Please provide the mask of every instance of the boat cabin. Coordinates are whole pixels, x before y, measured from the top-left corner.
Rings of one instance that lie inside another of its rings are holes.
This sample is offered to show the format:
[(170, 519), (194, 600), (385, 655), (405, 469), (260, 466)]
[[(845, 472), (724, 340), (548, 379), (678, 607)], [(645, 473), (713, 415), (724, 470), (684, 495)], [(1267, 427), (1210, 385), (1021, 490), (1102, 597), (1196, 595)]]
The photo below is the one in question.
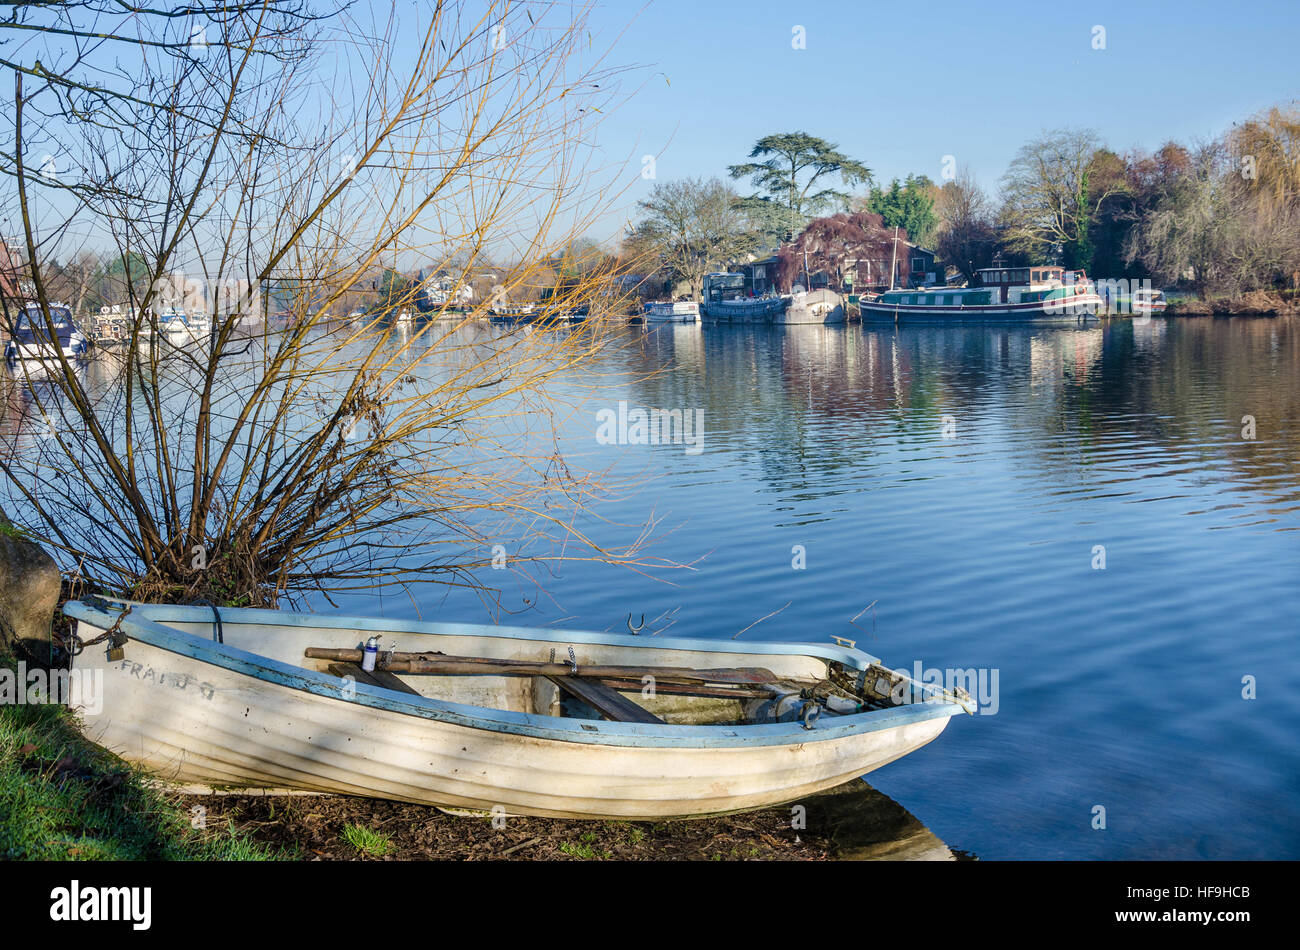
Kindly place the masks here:
[(977, 270), (980, 286), (996, 290), (999, 302), (1009, 302), (1012, 290), (1031, 291), (1043, 291), (1076, 284), (1086, 283), (1086, 277), (1082, 271), (1067, 271), (1064, 267), (1052, 265), (1013, 266), (1001, 265)]
[(983, 286), (1024, 286), (1056, 280), (1063, 282), (1064, 267), (1049, 266), (1016, 267), (998, 266), (978, 270), (979, 280)]
[(745, 275), (741, 273), (712, 273), (704, 276), (702, 290), (703, 300), (707, 303), (717, 303), (727, 300), (745, 299), (747, 295), (745, 283)]
[(56, 357), (60, 350), (65, 356), (85, 357), (87, 342), (75, 322), (70, 307), (61, 303), (49, 303), (47, 320), (46, 308), (36, 302), (30, 302), (19, 311), (10, 328), (10, 339), (4, 344), (4, 355), (7, 363), (20, 359), (42, 359)]

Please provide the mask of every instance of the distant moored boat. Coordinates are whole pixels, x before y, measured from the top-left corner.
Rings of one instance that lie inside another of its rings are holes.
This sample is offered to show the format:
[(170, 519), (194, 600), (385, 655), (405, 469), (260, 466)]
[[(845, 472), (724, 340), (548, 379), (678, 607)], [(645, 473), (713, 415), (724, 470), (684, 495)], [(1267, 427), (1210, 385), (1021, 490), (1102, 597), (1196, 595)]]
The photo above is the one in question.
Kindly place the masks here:
[(61, 355), (67, 359), (85, 360), (90, 343), (74, 321), (70, 307), (61, 303), (48, 304), (48, 321), (44, 307), (33, 300), (19, 311), (14, 321), (12, 335), (5, 345), (6, 362), (53, 360), (57, 361)]
[(876, 299), (860, 301), (862, 320), (880, 320), (922, 322), (967, 322), (1012, 320), (1069, 319), (1095, 315), (1103, 302), (1084, 272), (1068, 272), (1057, 266), (995, 267), (978, 270), (981, 286), (966, 288), (896, 289), (882, 293)]
[(644, 319), (647, 323), (670, 322), (698, 322), (700, 313), (700, 307), (698, 303), (686, 301), (669, 302), (663, 301), (654, 301), (646, 304), (644, 310)]
[(744, 275), (739, 273), (714, 273), (704, 276), (702, 313), (709, 321), (729, 323), (762, 323), (781, 322), (777, 319), (784, 313), (790, 303), (790, 297), (776, 295), (756, 296), (746, 296)]

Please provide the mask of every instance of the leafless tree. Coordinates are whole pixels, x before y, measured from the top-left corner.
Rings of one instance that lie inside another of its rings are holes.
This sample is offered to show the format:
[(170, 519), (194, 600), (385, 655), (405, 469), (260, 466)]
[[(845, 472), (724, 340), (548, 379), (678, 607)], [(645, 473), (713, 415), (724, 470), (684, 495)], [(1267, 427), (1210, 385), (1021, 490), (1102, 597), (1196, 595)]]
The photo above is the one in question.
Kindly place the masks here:
[(969, 169), (961, 169), (954, 180), (946, 182), (939, 191), (936, 203), (936, 213), (939, 219), (936, 235), (936, 249), (939, 259), (958, 268), (968, 281), (974, 281), (978, 268), (990, 265), (996, 245), (997, 236), (992, 217), (992, 206), (988, 197)]
[[(1041, 135), (1018, 150), (1003, 180), (1003, 206), (1001, 216), (1004, 240), (1009, 248), (1040, 259), (1055, 245), (1061, 244), (1067, 253), (1086, 244), (1090, 225), (1100, 207), (1113, 193), (1114, 183), (1091, 183), (1088, 169), (1101, 144), (1092, 130), (1058, 129)], [(1088, 261), (1071, 261), (1072, 266), (1087, 265)]]
[[(340, 326), (339, 311), (386, 268), (442, 270), (469, 284), (489, 257), (516, 262), (494, 274), (493, 295), (506, 296), (589, 226), (617, 170), (592, 163), (595, 122), (619, 101), (618, 75), (589, 33), (586, 7), (507, 3), (398, 7), (384, 20), (350, 7), (319, 15), (300, 2), (198, 3), (167, 11), (92, 1), (21, 9), (2, 26), (13, 92), (0, 158), (0, 213), (15, 226), (46, 337), (53, 338), (51, 261), (93, 247), (118, 266), (117, 292), (132, 322), (129, 346), (82, 369), (65, 355), (17, 368), (0, 455), (6, 511), (92, 584), (146, 599), (273, 605), (284, 597), (432, 581), (487, 588), (479, 569), (562, 556), (641, 564), (639, 530), (618, 550), (602, 549), (580, 531), (575, 517), (603, 493), (597, 476), (574, 470), (554, 446), (552, 380), (591, 359), (608, 341), (599, 319), (577, 332), (502, 331), (480, 319), (492, 301), (408, 325), (396, 316), (419, 303), (416, 282), (384, 312)], [(177, 337), (159, 318), (170, 307), (210, 320), (211, 332)], [(264, 295), (273, 286), (285, 301), (283, 320), (266, 319)], [(5, 299), (4, 315), (12, 331), (17, 300)]]
[(735, 191), (717, 178), (707, 180), (690, 178), (656, 185), (649, 197), (639, 204), (646, 216), (629, 232), (625, 245), (653, 263), (671, 279), (688, 283), (693, 296), (698, 299), (705, 274), (740, 258), (759, 248), (760, 236)]
[(1163, 282), (1188, 281), (1202, 298), (1226, 298), (1225, 307), (1244, 294), (1277, 290), (1300, 283), (1300, 156), (1300, 109), (1275, 107), (1236, 126), (1220, 139), (1201, 145), (1166, 175), (1157, 200), (1147, 209), (1131, 235), (1125, 251), (1130, 260), (1138, 260)]

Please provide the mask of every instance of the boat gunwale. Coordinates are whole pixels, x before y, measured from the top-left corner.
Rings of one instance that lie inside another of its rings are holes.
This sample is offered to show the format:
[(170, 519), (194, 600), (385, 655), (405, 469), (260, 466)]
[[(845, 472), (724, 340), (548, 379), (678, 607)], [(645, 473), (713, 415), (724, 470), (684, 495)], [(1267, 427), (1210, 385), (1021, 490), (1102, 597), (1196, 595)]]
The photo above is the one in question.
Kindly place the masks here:
[[(800, 722), (771, 724), (662, 725), (562, 718), (452, 702), (354, 683), (351, 698), (340, 696), (340, 678), (287, 663), (175, 629), (147, 615), (160, 612), (173, 622), (211, 623), (213, 608), (172, 605), (138, 605), (121, 620), (121, 630), (142, 643), (261, 681), (334, 700), (485, 731), (589, 745), (715, 749), (786, 745), (835, 740), (899, 727), (966, 711), (958, 702), (937, 697), (894, 707), (817, 720), (808, 729)], [(435, 623), (289, 613), (256, 608), (223, 608), (222, 623), (259, 623), (264, 626), (317, 626), (447, 636), (503, 636), (514, 639), (546, 640), (538, 629), (457, 623)], [(878, 660), (854, 648), (813, 644), (773, 643), (735, 643), (694, 638), (655, 638), (654, 646), (729, 653), (793, 654), (838, 660), (863, 670)], [(646, 647), (645, 639), (627, 635), (577, 631), (553, 631), (568, 642)], [(106, 631), (119, 617), (80, 601), (65, 604), (63, 613)]]

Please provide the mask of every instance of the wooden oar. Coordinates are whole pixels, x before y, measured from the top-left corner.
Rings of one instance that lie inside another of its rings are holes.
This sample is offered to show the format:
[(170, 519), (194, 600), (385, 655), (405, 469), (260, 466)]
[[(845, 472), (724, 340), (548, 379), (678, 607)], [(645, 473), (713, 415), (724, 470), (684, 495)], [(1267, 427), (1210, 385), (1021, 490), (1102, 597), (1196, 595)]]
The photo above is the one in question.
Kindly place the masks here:
[[(773, 694), (765, 689), (704, 683), (676, 683), (656, 679), (654, 687), (656, 693), (689, 696), (701, 698), (724, 698), (735, 699), (768, 698)], [(623, 692), (638, 692), (644, 690), (646, 684), (636, 679), (601, 679), (600, 682), (609, 687)]]
[[(442, 675), (491, 675), (562, 676), (574, 675), (572, 666), (567, 663), (450, 656), (434, 653), (407, 653), (382, 651), (377, 665), (381, 669), (396, 673)], [(645, 675), (667, 683), (709, 683), (764, 684), (777, 682), (778, 678), (771, 670), (760, 668), (728, 668), (706, 669), (591, 664), (579, 666), (576, 675), (597, 678), (640, 680)], [(363, 650), (308, 647), (305, 651), (305, 657), (343, 662), (361, 663)]]

